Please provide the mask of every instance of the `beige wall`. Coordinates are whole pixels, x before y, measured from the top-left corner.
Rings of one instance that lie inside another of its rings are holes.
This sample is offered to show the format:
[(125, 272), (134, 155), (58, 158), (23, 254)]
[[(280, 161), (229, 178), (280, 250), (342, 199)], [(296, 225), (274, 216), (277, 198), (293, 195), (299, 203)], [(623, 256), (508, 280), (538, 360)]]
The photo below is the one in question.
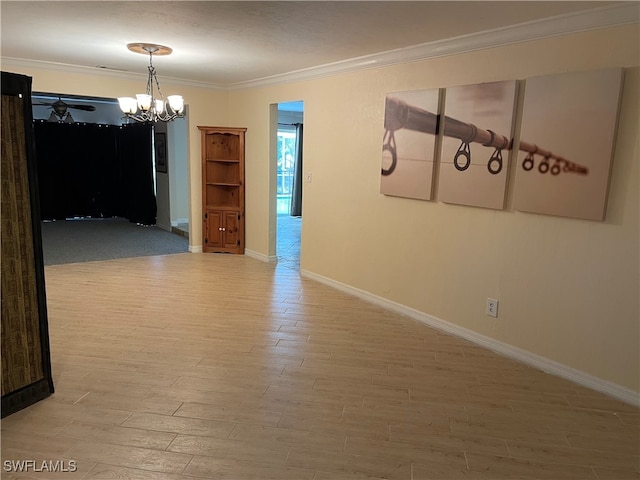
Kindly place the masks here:
[[(275, 165), (271, 157), (271, 124), (276, 122), (272, 104), (293, 100), (305, 101), (305, 170), (313, 173), (313, 183), (304, 185), (303, 214), (302, 270), (400, 304), (633, 391), (640, 392), (639, 231), (639, 48), (638, 25), (541, 40), (420, 62), (278, 86), (221, 92), (176, 86), (190, 104), (189, 141), (192, 249), (201, 246), (200, 137), (196, 125), (222, 125), (247, 127), (246, 162), (246, 249), (265, 256), (274, 254)], [(379, 191), (384, 96), (387, 92), (460, 85), (604, 67), (636, 67), (627, 71), (606, 222), (596, 222), (514, 212), (510, 194), (505, 212), (382, 196)], [(115, 97), (140, 89), (141, 82), (65, 73), (6, 68), (2, 69), (34, 76), (34, 90)], [(487, 296), (500, 300), (500, 316), (494, 320), (484, 315)]]
[[(382, 196), (379, 190), (384, 97), (387, 92), (451, 86), (607, 67), (638, 67), (638, 25), (519, 44), (472, 53), (286, 85), (230, 92), (229, 123), (247, 128), (247, 248), (265, 255), (270, 254), (269, 188), (269, 104), (304, 99), (305, 111), (305, 171), (312, 171), (313, 183), (304, 185), (302, 259), (303, 270), (395, 302), (636, 392), (640, 390), (639, 314), (638, 161), (638, 68), (627, 71), (606, 222), (596, 222), (514, 212), (510, 194), (505, 212)], [(484, 315), (487, 296), (500, 299), (499, 319)]]

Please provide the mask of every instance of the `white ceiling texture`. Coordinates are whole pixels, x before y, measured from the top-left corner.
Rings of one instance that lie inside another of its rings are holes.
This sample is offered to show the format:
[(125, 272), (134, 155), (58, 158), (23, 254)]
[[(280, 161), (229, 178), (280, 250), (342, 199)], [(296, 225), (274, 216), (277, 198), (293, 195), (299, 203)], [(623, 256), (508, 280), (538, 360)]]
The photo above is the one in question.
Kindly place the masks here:
[(97, 73), (145, 76), (148, 59), (127, 49), (127, 43), (144, 42), (161, 44), (173, 48), (172, 55), (153, 58), (161, 83), (170, 79), (189, 84), (228, 89), (307, 78), (348, 69), (357, 69), (448, 54), (506, 43), (639, 21), (639, 2), (529, 1), (333, 1), (152, 1), (132, 2), (110, 1), (15, 1), (1, 0), (0, 4), (2, 69), (16, 65), (43, 66), (47, 68), (93, 70)]

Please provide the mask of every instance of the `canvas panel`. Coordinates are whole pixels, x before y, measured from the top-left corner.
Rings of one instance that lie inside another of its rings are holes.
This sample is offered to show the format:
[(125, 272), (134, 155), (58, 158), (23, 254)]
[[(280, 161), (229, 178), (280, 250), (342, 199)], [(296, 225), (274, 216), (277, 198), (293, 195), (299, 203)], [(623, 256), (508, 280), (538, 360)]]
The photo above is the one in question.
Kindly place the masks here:
[[(603, 70), (534, 77), (526, 81), (523, 111), (514, 195), (515, 210), (594, 220), (604, 220), (606, 203), (622, 80), (622, 69), (607, 69)], [(545, 155), (549, 153), (553, 154), (545, 162)], [(531, 157), (531, 150), (538, 150)]]
[[(510, 150), (513, 134), (513, 122), (517, 81), (503, 81), (446, 88), (444, 130), (438, 188), (438, 200), (449, 203), (497, 209), (504, 209)], [(507, 146), (498, 151), (495, 146), (486, 146), (495, 137), (494, 143), (503, 139)], [(457, 153), (462, 149), (467, 151), (467, 155)], [(495, 153), (496, 159), (488, 164)], [(501, 161), (496, 160), (500, 154)]]
[(391, 93), (386, 96), (385, 117), (385, 130), (383, 138), (382, 165), (380, 192), (387, 195), (426, 200), (433, 199), (433, 179), (435, 163), (435, 153), (439, 99), (439, 88), (429, 90), (410, 91)]

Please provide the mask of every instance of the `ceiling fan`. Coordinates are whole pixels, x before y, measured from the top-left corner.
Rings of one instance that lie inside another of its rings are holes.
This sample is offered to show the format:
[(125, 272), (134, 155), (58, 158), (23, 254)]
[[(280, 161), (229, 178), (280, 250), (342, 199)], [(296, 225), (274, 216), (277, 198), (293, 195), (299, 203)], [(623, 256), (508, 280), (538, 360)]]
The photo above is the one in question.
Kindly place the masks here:
[(96, 107), (92, 105), (82, 104), (73, 104), (64, 102), (59, 96), (56, 102), (46, 102), (34, 103), (32, 105), (49, 106), (53, 109), (47, 121), (49, 122), (66, 123), (76, 123), (67, 109), (74, 109), (86, 111), (95, 111)]

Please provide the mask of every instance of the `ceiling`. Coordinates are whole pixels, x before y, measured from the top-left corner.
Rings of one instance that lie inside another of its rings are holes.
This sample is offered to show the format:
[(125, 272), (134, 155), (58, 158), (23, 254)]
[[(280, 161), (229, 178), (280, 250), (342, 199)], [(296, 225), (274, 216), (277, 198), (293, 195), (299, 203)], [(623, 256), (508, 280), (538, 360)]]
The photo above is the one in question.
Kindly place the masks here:
[(1, 21), (1, 53), (3, 61), (53, 62), (58, 69), (70, 66), (145, 74), (148, 59), (127, 49), (126, 44), (134, 42), (158, 43), (173, 48), (172, 55), (153, 58), (160, 79), (169, 78), (215, 86), (226, 87), (285, 76), (296, 72), (398, 49), (489, 31), (499, 31), (505, 27), (592, 9), (608, 8), (622, 2), (543, 1), (495, 2), (473, 1), (317, 1), (197, 1), (157, 2), (81, 1), (2, 1), (0, 5)]

